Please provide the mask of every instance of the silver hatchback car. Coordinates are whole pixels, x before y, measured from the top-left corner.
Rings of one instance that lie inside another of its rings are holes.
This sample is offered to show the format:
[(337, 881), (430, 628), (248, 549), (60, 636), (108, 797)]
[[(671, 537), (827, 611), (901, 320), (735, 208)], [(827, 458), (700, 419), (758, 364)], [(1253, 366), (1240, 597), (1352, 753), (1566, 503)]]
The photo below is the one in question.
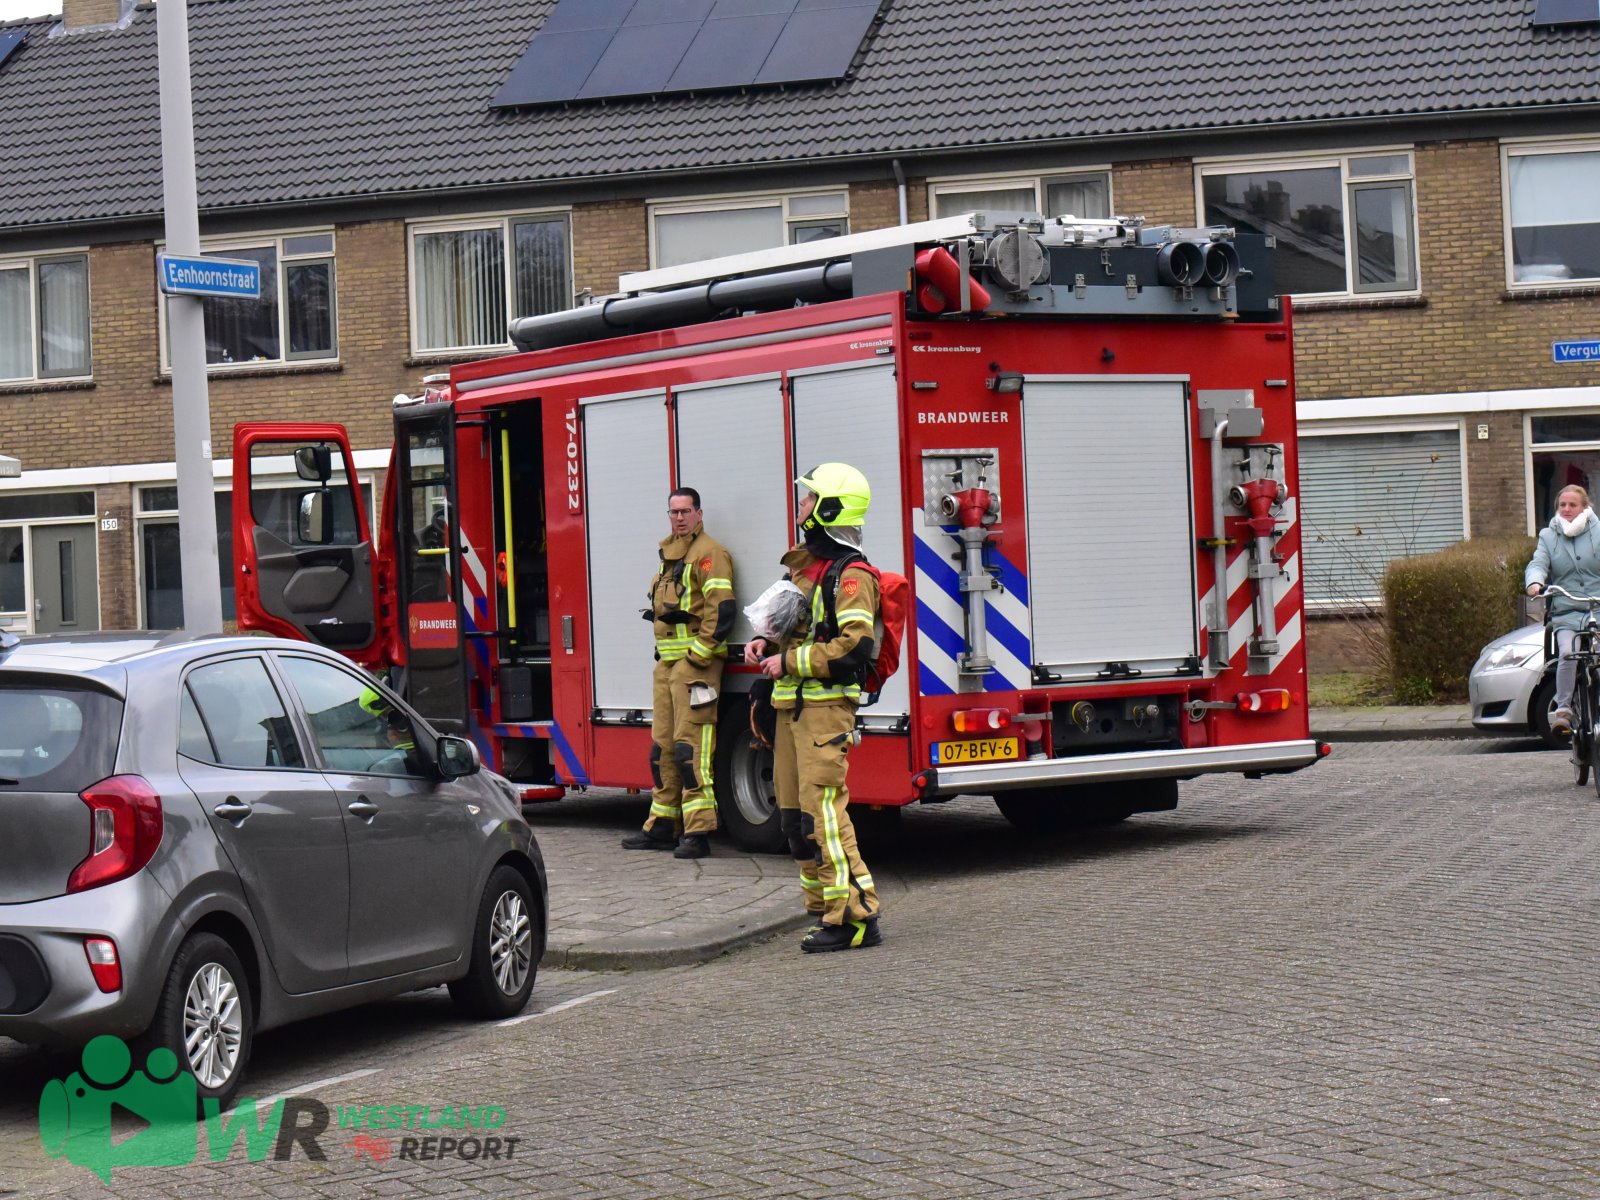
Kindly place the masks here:
[(446, 984), (460, 1008), (482, 1017), (507, 1017), (525, 1007), (545, 945), (547, 897), (544, 863), (511, 785), (482, 767), (471, 741), (437, 733), (393, 694), (339, 656), (304, 643), (259, 637), (104, 633), (30, 638), (0, 635), (0, 1034), (27, 1043), (80, 1043), (104, 1033), (171, 1050), (196, 1077), (200, 1095), (228, 1103), (238, 1086), (257, 1030), (402, 992)]

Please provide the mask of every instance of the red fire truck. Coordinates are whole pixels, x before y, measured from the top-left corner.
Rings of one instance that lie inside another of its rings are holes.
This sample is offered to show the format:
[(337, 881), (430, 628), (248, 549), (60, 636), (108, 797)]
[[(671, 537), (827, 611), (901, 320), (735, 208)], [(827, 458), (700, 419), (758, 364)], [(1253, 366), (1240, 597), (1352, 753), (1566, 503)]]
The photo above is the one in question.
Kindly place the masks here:
[[(852, 800), (881, 807), (988, 794), (1019, 828), (1108, 821), (1177, 804), (1177, 781), (1216, 771), (1256, 776), (1305, 768), (1325, 750), (1308, 735), (1290, 310), (1272, 291), (1270, 238), (1018, 213), (980, 213), (623, 277), (618, 296), (511, 326), (517, 353), (459, 366), (394, 406), (395, 442), (374, 546), (347, 436), (337, 424), (246, 424), (234, 433), (235, 576), (240, 624), (323, 643), (390, 677), (434, 724), (464, 731), (531, 802), (590, 787), (649, 788), (652, 627), (640, 618), (672, 487), (701, 490), (708, 531), (731, 549), (741, 604), (773, 583), (795, 527), (794, 478), (821, 461), (844, 460), (865, 472), (874, 490), (864, 546), (873, 564), (908, 577), (914, 599), (900, 671), (861, 713), (851, 772)], [(769, 764), (748, 736), (746, 672), (735, 644), (725, 680), (715, 786), (723, 825), (744, 848), (779, 847)], [(303, 484), (291, 500), (251, 481), (290, 461)]]

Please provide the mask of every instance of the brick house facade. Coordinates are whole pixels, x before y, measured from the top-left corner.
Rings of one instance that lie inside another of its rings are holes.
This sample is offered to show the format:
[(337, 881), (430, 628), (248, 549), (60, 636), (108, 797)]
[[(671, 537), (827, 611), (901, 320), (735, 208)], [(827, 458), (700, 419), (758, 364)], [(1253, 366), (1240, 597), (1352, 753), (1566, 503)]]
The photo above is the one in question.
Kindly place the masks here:
[[(1186, 226), (1207, 222), (1213, 176), (1257, 174), (1271, 186), (1321, 170), (1334, 182), (1337, 209), (1394, 202), (1396, 218), (1379, 248), (1400, 275), (1388, 288), (1364, 286), (1365, 257), (1349, 269), (1351, 283), (1319, 288), (1295, 304), (1309, 596), (1325, 609), (1371, 600), (1384, 560), (1470, 535), (1528, 533), (1548, 519), (1549, 488), (1571, 478), (1600, 479), (1600, 362), (1554, 362), (1552, 342), (1600, 337), (1600, 278), (1513, 279), (1524, 263), (1508, 267), (1508, 165), (1518, 152), (1600, 159), (1600, 118), (1529, 110), (1465, 121), (1410, 117), (1297, 132), (1288, 122), (1259, 133), (1207, 133), (938, 145), (818, 158), (804, 166), (724, 160), (693, 170), (618, 169), (588, 180), (525, 172), (517, 182), (439, 189), (420, 178), (355, 196), (260, 199), (202, 208), (202, 237), (211, 244), (312, 235), (331, 241), (335, 351), (306, 361), (218, 364), (210, 373), (213, 452), (225, 460), (234, 422), (256, 418), (338, 420), (348, 424), (364, 476), (379, 495), (392, 396), (417, 392), (425, 375), (485, 350), (419, 348), (419, 232), (501, 223), (509, 240), (520, 214), (535, 214), (566, 238), (565, 283), (576, 297), (614, 292), (619, 274), (658, 266), (664, 222), (684, 212), (778, 205), (780, 237), (796, 236), (816, 201), (843, 196), (844, 211), (827, 217), (856, 233), (936, 216), (941, 196), (1035, 193), (1043, 205), (1057, 179), (1090, 186), (1110, 211)], [(152, 213), (45, 223), (0, 196), (0, 270), (39, 284), (41, 264), (78, 255), (86, 265), (89, 370), (65, 377), (0, 380), (0, 450), (23, 460), (23, 478), (0, 481), (0, 566), (16, 568), (0, 582), (0, 625), (29, 629), (39, 614), (39, 531), (93, 525), (98, 625), (132, 627), (172, 613), (172, 416), (154, 264), (161, 231)], [(1300, 226), (1307, 204), (1290, 212), (1283, 237), (1326, 273), (1360, 231), (1353, 216), (1324, 244)], [(124, 28), (94, 37), (132, 36), (147, 10), (102, 5), (95, 18), (120, 10)], [(899, 0), (885, 9), (892, 24), (927, 0)], [(240, 0), (228, 12), (248, 16), (257, 0)], [(28, 47), (43, 62), (57, 47)], [(1368, 183), (1374, 162), (1391, 174)]]

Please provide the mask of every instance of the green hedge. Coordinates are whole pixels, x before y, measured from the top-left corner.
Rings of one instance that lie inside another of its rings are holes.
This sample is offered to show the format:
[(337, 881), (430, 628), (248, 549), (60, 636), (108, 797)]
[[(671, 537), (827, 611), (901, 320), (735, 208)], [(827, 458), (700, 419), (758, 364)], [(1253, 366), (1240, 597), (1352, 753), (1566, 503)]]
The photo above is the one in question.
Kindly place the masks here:
[(1472, 539), (1435, 553), (1390, 562), (1383, 581), (1384, 610), (1391, 685), (1397, 702), (1407, 704), (1465, 700), (1468, 674), (1483, 645), (1515, 627), (1523, 573), (1537, 542), (1531, 537)]

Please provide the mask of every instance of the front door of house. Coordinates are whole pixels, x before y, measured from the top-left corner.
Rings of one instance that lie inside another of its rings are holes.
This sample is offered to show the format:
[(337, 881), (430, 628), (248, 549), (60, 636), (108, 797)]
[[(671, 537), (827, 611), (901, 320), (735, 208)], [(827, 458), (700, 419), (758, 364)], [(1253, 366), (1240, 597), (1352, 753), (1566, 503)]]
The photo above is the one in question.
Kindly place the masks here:
[(95, 526), (91, 523), (33, 526), (30, 532), (30, 549), (32, 565), (34, 632), (41, 633), (93, 631), (100, 627), (99, 616)]

